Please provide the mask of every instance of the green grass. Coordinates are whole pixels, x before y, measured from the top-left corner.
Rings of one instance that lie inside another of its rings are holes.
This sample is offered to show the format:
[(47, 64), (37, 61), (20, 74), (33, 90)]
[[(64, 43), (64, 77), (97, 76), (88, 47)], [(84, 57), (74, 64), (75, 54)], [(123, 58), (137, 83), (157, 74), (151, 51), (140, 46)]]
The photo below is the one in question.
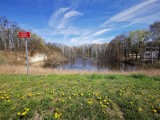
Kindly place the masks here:
[(34, 119), (38, 120), (41, 119), (50, 120), (54, 119), (75, 120), (99, 120), (122, 119), (145, 120), (160, 119), (160, 77), (148, 77), (141, 74), (128, 76), (120, 75), (100, 75), (96, 74), (88, 75), (59, 75), (37, 76), (14, 75), (0, 75), (0, 120), (19, 119)]

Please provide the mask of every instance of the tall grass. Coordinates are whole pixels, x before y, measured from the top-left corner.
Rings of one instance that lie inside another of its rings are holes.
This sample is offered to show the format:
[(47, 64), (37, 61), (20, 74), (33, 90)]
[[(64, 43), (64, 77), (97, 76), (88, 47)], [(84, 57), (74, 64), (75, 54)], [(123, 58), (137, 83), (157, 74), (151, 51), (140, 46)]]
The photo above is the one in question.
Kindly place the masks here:
[(0, 56), (0, 65), (4, 64), (8, 63), (7, 62), (6, 58), (1, 55)]
[[(29, 69), (29, 73), (33, 75), (41, 75), (58, 74), (109, 74), (114, 76), (109, 76), (114, 79), (115, 76), (114, 75), (120, 74), (124, 75), (139, 74), (143, 74), (147, 76), (160, 76), (160, 70), (158, 69), (150, 69), (144, 70), (128, 71), (99, 71), (101, 72), (92, 70), (88, 71), (82, 70), (83, 71), (77, 70), (61, 70), (50, 68), (46, 68), (35, 66), (30, 66)], [(16, 65), (18, 66), (13, 65), (9, 65), (5, 64), (6, 65), (0, 65), (0, 74), (26, 74), (26, 66), (22, 65)], [(94, 78), (94, 75), (93, 76)]]

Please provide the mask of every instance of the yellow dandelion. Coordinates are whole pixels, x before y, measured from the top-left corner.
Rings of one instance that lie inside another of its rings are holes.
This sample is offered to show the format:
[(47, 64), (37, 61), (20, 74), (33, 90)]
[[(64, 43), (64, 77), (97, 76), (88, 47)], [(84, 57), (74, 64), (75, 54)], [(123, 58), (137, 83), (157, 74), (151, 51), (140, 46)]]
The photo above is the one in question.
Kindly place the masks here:
[(27, 112), (26, 111), (21, 114), (22, 116), (26, 116)]
[(130, 103), (131, 104), (133, 104), (132, 100)]
[(27, 113), (30, 109), (31, 108), (24, 108), (24, 109)]
[(105, 99), (102, 101), (106, 102), (108, 100)]
[(137, 108), (139, 109), (137, 110), (141, 112), (142, 110), (142, 108)]
[(100, 105), (102, 105), (102, 101), (100, 101)]
[(53, 117), (57, 119), (61, 117), (61, 113), (57, 113), (57, 111), (54, 115), (55, 116)]
[(158, 111), (155, 109), (153, 109), (153, 112), (156, 113)]
[(16, 114), (19, 116), (22, 114), (19, 112)]
[(92, 101), (88, 101), (88, 104), (92, 105), (94, 103)]
[(108, 105), (109, 105), (109, 102), (105, 103)]
[(55, 108), (56, 111), (58, 111), (58, 108)]

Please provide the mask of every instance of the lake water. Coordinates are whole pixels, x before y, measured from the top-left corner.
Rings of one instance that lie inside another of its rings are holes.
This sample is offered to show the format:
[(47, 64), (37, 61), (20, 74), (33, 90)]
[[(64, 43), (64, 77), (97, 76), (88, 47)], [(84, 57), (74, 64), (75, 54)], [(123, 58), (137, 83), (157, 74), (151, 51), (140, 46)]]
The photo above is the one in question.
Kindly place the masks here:
[(56, 68), (60, 69), (67, 70), (88, 70), (103, 71), (119, 70), (122, 71), (131, 71), (136, 69), (137, 68), (133, 65), (127, 64), (121, 62), (117, 63), (119, 62), (114, 63), (116, 62), (112, 63), (106, 62), (95, 62), (95, 60), (88, 59), (84, 58), (78, 58), (75, 60), (73, 60), (67, 63), (65, 63), (61, 65), (60, 65)]

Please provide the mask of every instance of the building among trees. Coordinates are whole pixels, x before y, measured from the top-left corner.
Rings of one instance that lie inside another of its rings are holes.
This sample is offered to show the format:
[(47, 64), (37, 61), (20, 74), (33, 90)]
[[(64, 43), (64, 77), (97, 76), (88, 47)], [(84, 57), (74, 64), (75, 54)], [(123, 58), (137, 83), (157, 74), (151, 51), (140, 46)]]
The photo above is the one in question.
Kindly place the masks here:
[(144, 59), (150, 60), (153, 59), (158, 60), (158, 57), (160, 53), (159, 54), (160, 48), (158, 47), (146, 47), (143, 51), (141, 55), (141, 58)]

